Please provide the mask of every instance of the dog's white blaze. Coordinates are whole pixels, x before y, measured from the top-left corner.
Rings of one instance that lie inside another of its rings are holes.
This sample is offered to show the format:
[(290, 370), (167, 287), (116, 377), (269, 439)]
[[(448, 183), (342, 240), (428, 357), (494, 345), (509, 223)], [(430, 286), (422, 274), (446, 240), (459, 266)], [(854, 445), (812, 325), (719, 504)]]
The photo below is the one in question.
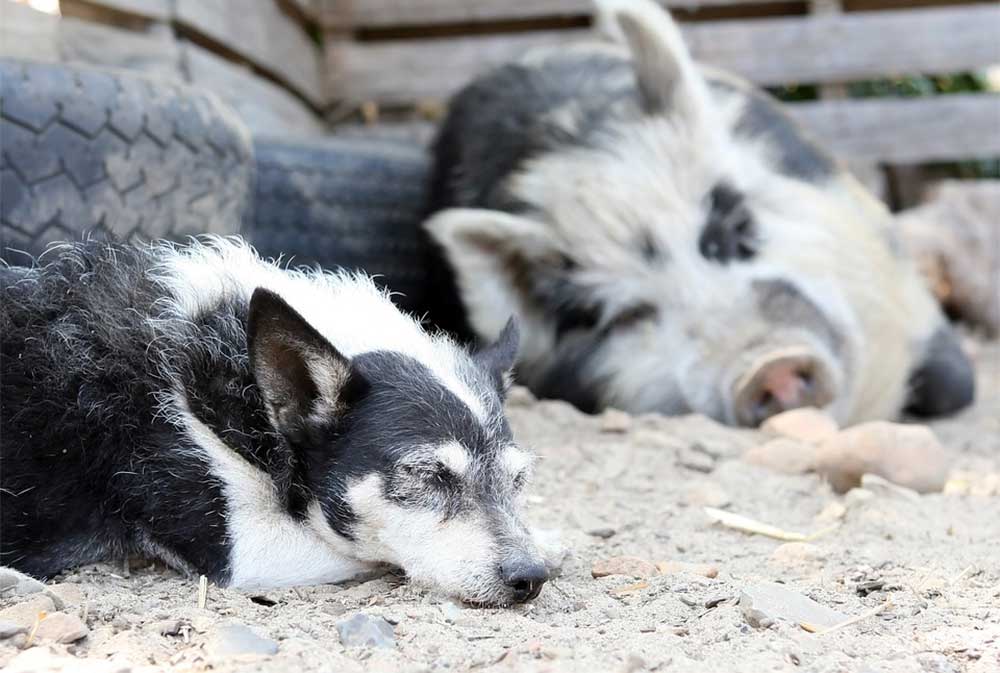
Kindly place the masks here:
[[(307, 524), (295, 520), (283, 508), (276, 496), (274, 484), (267, 474), (251, 465), (223, 442), (203, 423), (184, 408), (180, 413), (180, 419), (188, 434), (210, 461), (213, 475), (222, 482), (227, 505), (227, 528), (231, 543), (230, 558), (230, 587), (239, 588), (290, 586), (340, 582), (363, 574), (371, 569), (371, 564), (341, 555), (324, 540), (330, 536), (325, 519), (312, 512)], [(177, 400), (178, 407), (186, 407), (182, 400)]]
[(435, 457), (446, 467), (458, 476), (462, 476), (466, 474), (469, 468), (470, 460), (468, 452), (466, 448), (456, 441), (450, 441), (438, 446), (435, 450)]
[(497, 570), (499, 562), (497, 547), (484, 522), (475, 517), (459, 517), (443, 522), (441, 513), (433, 510), (401, 507), (383, 497), (380, 476), (373, 474), (352, 484), (348, 489), (346, 498), (357, 518), (355, 543), (360, 557), (373, 560), (382, 560), (400, 566), (413, 581), (468, 599), (483, 600), (496, 594), (500, 588)]
[(261, 259), (252, 248), (237, 238), (204, 237), (200, 242), (175, 251), (166, 259), (158, 274), (159, 280), (169, 288), (176, 304), (174, 310), (183, 317), (194, 316), (217, 305), (225, 299), (240, 296), (248, 300), (257, 287), (269, 289), (282, 297), (345, 356), (350, 358), (363, 353), (382, 350), (399, 352), (415, 359), (428, 368), (441, 383), (460, 399), (482, 423), (489, 420), (488, 406), (481, 396), (460, 375), (461, 348), (445, 336), (430, 336), (424, 332), (417, 321), (400, 311), (369, 277), (360, 273), (333, 273), (315, 269), (285, 269)]
[(533, 464), (534, 460), (534, 456), (528, 452), (514, 445), (509, 445), (503, 449), (501, 456), (501, 463), (505, 471), (511, 476), (516, 476)]

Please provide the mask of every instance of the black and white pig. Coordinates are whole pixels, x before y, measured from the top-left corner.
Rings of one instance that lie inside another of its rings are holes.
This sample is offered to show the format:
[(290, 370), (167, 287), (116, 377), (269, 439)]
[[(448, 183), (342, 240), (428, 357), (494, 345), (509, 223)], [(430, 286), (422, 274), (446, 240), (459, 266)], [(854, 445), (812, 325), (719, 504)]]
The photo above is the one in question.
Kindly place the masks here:
[(727, 423), (754, 426), (777, 412), (802, 406), (824, 407), (841, 423), (898, 416), (903, 410), (926, 415), (952, 412), (969, 404), (974, 392), (971, 366), (915, 268), (895, 242), (887, 210), (823, 150), (766, 94), (734, 76), (694, 64), (670, 15), (650, 0), (600, 2), (598, 21), (620, 44), (581, 45), (537, 52), (478, 78), (455, 96), (435, 143), (434, 211), (425, 226), (451, 266), (469, 326), (481, 339), (495, 338), (511, 313), (520, 317), (523, 343), (516, 376), (540, 396), (566, 399), (588, 412), (612, 406), (633, 412), (702, 413)]
[(518, 343), (513, 322), (496, 343), (472, 356), (446, 337), (428, 335), (365, 276), (285, 269), (262, 260), (238, 239), (210, 239), (183, 247), (83, 244), (64, 247), (35, 268), (0, 268), (0, 524), (0, 563), (45, 578), (76, 565), (140, 552), (233, 588), (258, 588), (342, 581), (384, 564), (398, 565), (413, 579), (475, 603), (506, 604), (535, 598), (546, 579), (546, 566), (521, 519), (520, 498), (533, 458), (515, 443), (502, 410), (505, 379)]

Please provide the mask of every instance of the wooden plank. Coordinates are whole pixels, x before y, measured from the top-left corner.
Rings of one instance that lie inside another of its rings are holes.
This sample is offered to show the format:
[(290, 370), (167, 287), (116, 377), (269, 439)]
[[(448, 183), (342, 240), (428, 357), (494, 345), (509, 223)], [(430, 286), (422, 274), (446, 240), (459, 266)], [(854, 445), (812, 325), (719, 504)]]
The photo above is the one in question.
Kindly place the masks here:
[[(956, 94), (925, 98), (883, 98), (823, 101), (787, 105), (786, 109), (810, 132), (817, 141), (847, 163), (871, 188), (876, 186), (867, 171), (875, 164), (947, 161), (1000, 156), (1000, 94)], [(381, 123), (367, 128), (349, 124), (336, 127), (335, 132), (354, 136), (391, 138), (426, 143), (433, 136), (434, 123), (423, 121)]]
[[(115, 11), (149, 20), (168, 21), (171, 15), (170, 0), (72, 0), (72, 4), (76, 4)], [(63, 0), (62, 7), (65, 13), (67, 2)]]
[[(354, 0), (352, 20), (356, 28), (384, 28), (421, 25), (455, 24), (525, 19), (589, 16), (593, 11), (593, 0)], [(757, 5), (776, 4), (785, 0), (660, 0), (661, 4), (671, 8), (692, 10), (701, 7), (728, 7), (740, 5)], [(331, 6), (338, 0), (326, 0)]]
[(298, 24), (278, 8), (272, 0), (255, 0), (251, 3), (240, 0), (175, 0), (175, 20), (177, 24), (220, 45), (268, 72), (315, 105), (320, 106), (326, 103), (323, 80), (320, 74), (320, 51)]
[(826, 146), (842, 158), (904, 164), (1000, 156), (1000, 94), (956, 94), (922, 98), (879, 98), (812, 102), (789, 105), (787, 109)]
[[(722, 21), (683, 25), (684, 35), (697, 59), (735, 72), (761, 85), (842, 82), (895, 74), (960, 72), (1000, 62), (1000, 5), (972, 5), (961, 7), (821, 16), (789, 17), (749, 21)], [(352, 100), (370, 99), (390, 103), (447, 97), (472, 77), (488, 69), (516, 59), (534, 47), (567, 44), (593, 39), (589, 30), (565, 30), (434, 39), (420, 39), (362, 43), (330, 42), (327, 49), (327, 75), (342, 88), (330, 89)]]
[(0, 56), (39, 61), (76, 63), (134, 70), (178, 81), (182, 80), (178, 47), (170, 31), (164, 26), (154, 27), (144, 32), (129, 31), (66, 17), (61, 18), (39, 12), (9, 0), (1, 0), (0, 7), (3, 17), (0, 23)]
[(182, 42), (182, 48), (190, 84), (204, 88), (216, 94), (233, 108), (254, 134), (263, 135), (321, 135), (327, 131), (322, 123), (300, 100), (281, 87), (257, 76), (248, 68), (227, 60), (190, 42)]

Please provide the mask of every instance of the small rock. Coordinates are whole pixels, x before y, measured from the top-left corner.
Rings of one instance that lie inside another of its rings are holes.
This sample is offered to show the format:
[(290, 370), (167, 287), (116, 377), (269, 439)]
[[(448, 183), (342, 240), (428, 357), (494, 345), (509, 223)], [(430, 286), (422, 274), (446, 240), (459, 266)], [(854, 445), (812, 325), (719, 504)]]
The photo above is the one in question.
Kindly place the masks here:
[(27, 628), (11, 621), (0, 621), (0, 640), (6, 639), (27, 631)]
[(382, 648), (393, 648), (396, 643), (393, 627), (380, 616), (370, 616), (363, 613), (357, 613), (348, 619), (338, 622), (336, 627), (340, 636), (341, 643), (346, 647), (353, 647), (364, 646)]
[(440, 609), (446, 621), (453, 623), (460, 619), (463, 615), (463, 611), (462, 608), (453, 602), (449, 601), (441, 604)]
[(55, 611), (55, 605), (52, 599), (46, 595), (39, 595), (10, 607), (0, 611), (0, 620), (9, 621), (24, 627), (29, 628), (33, 626), (41, 613), (50, 613)]
[(50, 598), (54, 604), (56, 609), (63, 609), (64, 605), (62, 600), (40, 581), (28, 575), (8, 567), (0, 567), (0, 596), (25, 596), (40, 593), (44, 594)]
[(946, 452), (932, 431), (925, 426), (900, 424), (879, 421), (862, 424), (845, 430), (821, 443), (817, 458), (817, 471), (828, 479), (835, 491), (842, 493), (860, 485), (862, 476), (866, 473), (876, 474), (896, 484), (924, 493), (940, 491), (946, 482), (949, 464)]
[(276, 654), (280, 648), (276, 641), (260, 636), (248, 627), (240, 623), (230, 622), (216, 627), (214, 633), (207, 646), (207, 651), (212, 655), (218, 657), (227, 657), (247, 655), (259, 655), (268, 656)]
[(715, 468), (715, 458), (708, 453), (691, 448), (686, 447), (677, 451), (676, 458), (676, 463), (681, 467), (698, 472), (707, 474), (712, 472)]
[[(76, 584), (70, 584), (62, 583), (48, 586), (47, 588), (49, 597), (58, 597), (59, 601), (55, 600), (57, 609), (62, 609), (83, 604), (86, 599), (82, 589)], [(60, 600), (63, 606), (58, 605)]]
[(75, 615), (62, 612), (54, 612), (46, 616), (39, 624), (35, 632), (35, 638), (42, 640), (48, 640), (63, 644), (73, 643), (86, 637), (89, 633), (87, 626)]
[(150, 623), (144, 626), (145, 630), (164, 636), (173, 636), (177, 635), (181, 632), (182, 622), (177, 619), (167, 619)]
[(744, 460), (749, 463), (770, 469), (783, 474), (803, 474), (813, 471), (815, 467), (817, 450), (815, 445), (801, 441), (782, 437), (778, 437), (748, 450), (744, 455)]
[(617, 531), (611, 527), (598, 527), (586, 531), (588, 535), (589, 535), (603, 539), (608, 539), (614, 536)]
[(717, 567), (711, 564), (691, 563), (675, 561), (659, 561), (655, 566), (659, 573), (664, 574), (689, 573), (698, 575), (709, 578), (716, 578), (719, 572)]
[(718, 484), (712, 481), (695, 481), (686, 487), (683, 495), (684, 501), (693, 506), (721, 508), (731, 503), (731, 498), (725, 490)]
[(769, 434), (808, 443), (819, 443), (835, 435), (838, 431), (838, 425), (829, 415), (815, 408), (808, 407), (786, 411), (770, 417), (761, 425), (761, 430)]
[(622, 411), (612, 408), (608, 408), (601, 414), (600, 419), (601, 420), (600, 431), (604, 433), (625, 433), (629, 431), (632, 425), (632, 419), (630, 415)]
[(843, 504), (837, 501), (829, 502), (814, 518), (814, 521), (821, 524), (833, 524), (843, 520), (847, 512), (847, 507)]
[(893, 498), (914, 501), (919, 500), (920, 496), (917, 492), (912, 489), (902, 486), (893, 483), (876, 474), (867, 473), (861, 476), (861, 487), (873, 493), (877, 496), (888, 498)]
[(959, 669), (944, 655), (940, 653), (929, 652), (918, 654), (917, 659), (923, 670), (929, 673), (958, 673)]
[(846, 620), (847, 615), (827, 607), (793, 590), (775, 583), (763, 583), (744, 588), (740, 596), (740, 607), (748, 623), (757, 628), (766, 628), (778, 620), (785, 620), (797, 624), (808, 624), (823, 628), (832, 626)]
[(782, 565), (793, 566), (808, 563), (814, 563), (823, 560), (826, 555), (821, 548), (816, 545), (804, 542), (788, 542), (777, 547), (772, 553), (770, 557), (772, 561)]
[(598, 578), (615, 575), (630, 576), (639, 579), (652, 577), (658, 574), (657, 566), (649, 561), (637, 557), (623, 556), (597, 560), (593, 563), (591, 572), (593, 578)]

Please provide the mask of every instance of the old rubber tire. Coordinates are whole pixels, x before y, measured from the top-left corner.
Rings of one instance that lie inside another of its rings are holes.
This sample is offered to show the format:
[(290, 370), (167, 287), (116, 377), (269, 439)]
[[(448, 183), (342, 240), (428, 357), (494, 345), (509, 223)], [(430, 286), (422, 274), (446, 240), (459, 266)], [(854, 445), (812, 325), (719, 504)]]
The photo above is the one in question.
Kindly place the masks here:
[(0, 256), (11, 264), (24, 264), (27, 255), (38, 256), (49, 243), (85, 237), (119, 240), (178, 239), (198, 233), (237, 234), (251, 204), (252, 149), (248, 132), (234, 114), (209, 93), (167, 81), (118, 71), (80, 66), (0, 60)]
[(428, 245), (420, 225), (426, 209), (429, 162), (425, 152), (419, 148), (375, 140), (314, 139), (290, 141), (283, 139), (255, 138), (256, 182), (252, 219), (244, 233), (262, 255), (282, 258), (292, 265), (319, 265), (325, 268), (362, 269), (377, 276), (380, 282), (398, 294), (395, 298), (399, 306), (421, 313), (426, 307), (431, 262)]

